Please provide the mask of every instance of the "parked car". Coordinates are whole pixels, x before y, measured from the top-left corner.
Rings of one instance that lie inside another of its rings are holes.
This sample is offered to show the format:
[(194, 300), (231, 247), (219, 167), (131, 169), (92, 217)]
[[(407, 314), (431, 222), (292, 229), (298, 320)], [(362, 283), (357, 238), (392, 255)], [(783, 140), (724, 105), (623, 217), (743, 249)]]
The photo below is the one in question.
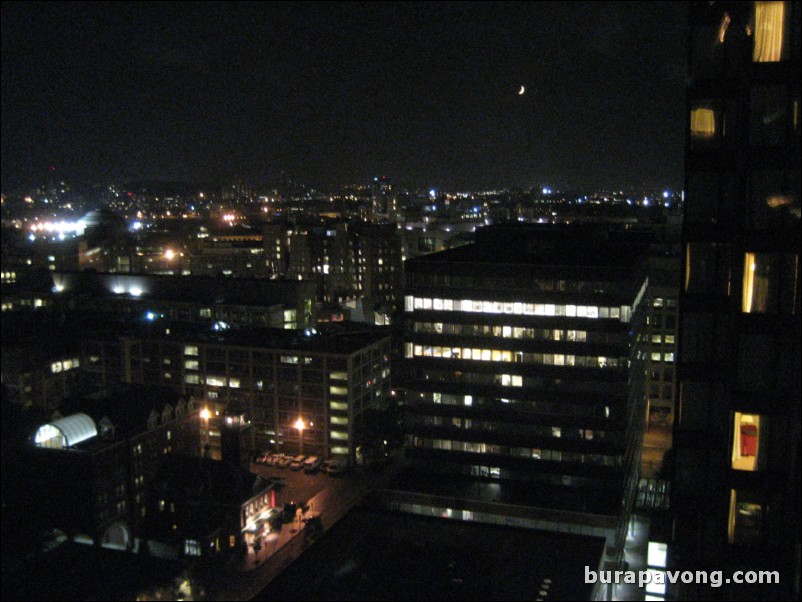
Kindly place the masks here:
[(276, 466), (280, 468), (287, 468), (292, 462), (293, 460), (294, 459), (288, 456), (283, 456), (276, 462)]
[(304, 462), (304, 468), (305, 472), (311, 474), (317, 472), (321, 466), (322, 462), (321, 458), (313, 455), (308, 457)]
[(348, 465), (347, 458), (343, 457), (335, 457), (330, 459), (327, 463), (326, 469), (326, 473), (332, 476), (335, 476), (343, 474), (348, 471)]
[(289, 465), (289, 469), (293, 471), (300, 471), (303, 467), (304, 466), (303, 461), (298, 461), (297, 459), (293, 459)]

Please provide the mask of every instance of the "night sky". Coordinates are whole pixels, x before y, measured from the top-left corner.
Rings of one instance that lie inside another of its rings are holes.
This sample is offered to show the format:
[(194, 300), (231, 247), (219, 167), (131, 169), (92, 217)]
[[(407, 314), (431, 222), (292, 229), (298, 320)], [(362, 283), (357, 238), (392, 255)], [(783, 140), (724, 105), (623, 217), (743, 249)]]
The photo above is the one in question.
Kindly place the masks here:
[(562, 188), (645, 186), (678, 188), (682, 186), (686, 7), (682, 2), (360, 3), (29, 3), (2, 3), (2, 190), (42, 182), (51, 166), (73, 183), (158, 179), (225, 183), (238, 175), (254, 183), (268, 183), (282, 173), (312, 185), (354, 183), (383, 173), (404, 186), (458, 189), (549, 185)]

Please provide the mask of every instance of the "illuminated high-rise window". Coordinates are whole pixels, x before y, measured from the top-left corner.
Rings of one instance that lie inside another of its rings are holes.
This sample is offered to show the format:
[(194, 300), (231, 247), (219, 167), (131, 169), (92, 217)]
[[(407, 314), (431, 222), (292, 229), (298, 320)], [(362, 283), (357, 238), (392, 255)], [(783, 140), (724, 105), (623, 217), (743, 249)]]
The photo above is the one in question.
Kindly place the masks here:
[(756, 414), (746, 414), (735, 411), (732, 450), (732, 469), (757, 472), (765, 462), (765, 445), (768, 422), (766, 418)]
[(732, 489), (730, 497), (730, 505), (728, 531), (728, 543), (733, 544), (747, 544), (756, 541), (760, 538), (762, 523), (763, 507), (754, 493), (736, 490)]
[(785, 42), (784, 44), (786, 2), (778, 1), (755, 2), (755, 16), (753, 58), (753, 62), (778, 62), (784, 58)]
[(750, 253), (745, 253), (742, 298), (742, 312), (747, 313), (771, 313), (794, 314), (796, 310), (796, 299), (798, 292), (797, 276), (798, 270), (798, 255), (770, 253)]
[(702, 140), (711, 139), (716, 135), (715, 112), (712, 108), (698, 107), (691, 110), (691, 124), (690, 126), (692, 138)]

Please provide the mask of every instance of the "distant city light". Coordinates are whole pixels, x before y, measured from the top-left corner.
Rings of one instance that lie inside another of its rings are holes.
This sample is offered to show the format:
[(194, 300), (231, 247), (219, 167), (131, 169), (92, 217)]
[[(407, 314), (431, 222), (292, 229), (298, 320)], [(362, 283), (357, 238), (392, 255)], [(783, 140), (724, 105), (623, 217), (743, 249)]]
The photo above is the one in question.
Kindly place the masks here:
[(130, 229), (135, 231), (138, 230), (142, 229), (143, 225), (140, 221), (135, 221), (131, 224)]
[(552, 193), (552, 189), (548, 187), (543, 187), (542, 189), (542, 193), (546, 195)]
[(125, 293), (125, 288), (121, 286), (118, 285), (113, 287), (112, 292), (115, 294), (121, 294)]
[(86, 226), (85, 222), (81, 221), (68, 221), (62, 220), (57, 222), (41, 222), (31, 225), (30, 229), (33, 232), (39, 232), (44, 231), (49, 233), (72, 234), (80, 236), (84, 233)]
[(430, 189), (429, 194), (430, 198), (435, 198), (436, 196), (436, 190), (434, 189)]
[(169, 248), (165, 250), (164, 255), (165, 259), (170, 260), (171, 260), (175, 257), (175, 253), (171, 248), (170, 250)]
[(152, 321), (153, 321), (156, 319), (156, 315), (154, 312), (148, 311), (145, 316), (147, 320)]
[(137, 297), (142, 295), (143, 291), (141, 288), (137, 287), (132, 287), (129, 291), (129, 293), (133, 296)]
[(666, 191), (663, 192), (663, 197), (664, 199), (668, 199), (670, 195), (670, 192), (666, 190)]

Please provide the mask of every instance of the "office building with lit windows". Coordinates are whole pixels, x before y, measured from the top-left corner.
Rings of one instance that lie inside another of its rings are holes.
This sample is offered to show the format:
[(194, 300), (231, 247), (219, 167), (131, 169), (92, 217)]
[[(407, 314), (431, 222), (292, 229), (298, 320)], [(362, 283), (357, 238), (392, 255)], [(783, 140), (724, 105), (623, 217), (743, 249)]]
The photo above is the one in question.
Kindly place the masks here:
[(650, 297), (643, 337), (646, 371), (647, 415), (642, 462), (642, 477), (651, 479), (664, 477), (663, 462), (666, 453), (672, 446), (671, 434), (675, 415), (676, 361), (678, 302), (681, 259), (678, 244), (676, 250), (666, 251), (666, 246), (660, 247), (661, 253), (652, 252), (649, 258), (649, 283)]
[(800, 555), (800, 308), (799, 283), (800, 215), (800, 2), (696, 2), (691, 6), (686, 163), (686, 199), (683, 231), (684, 275), (681, 288), (678, 372), (679, 399), (674, 431), (676, 462), (673, 489), (673, 537), (669, 547), (669, 569), (779, 570), (779, 585), (729, 585), (713, 590), (705, 586), (681, 585), (668, 595), (684, 599), (799, 599)]
[(104, 335), (86, 336), (82, 349), (84, 370), (96, 380), (104, 382), (118, 378), (131, 383), (155, 383), (170, 386), (206, 408), (203, 448), (208, 445), (213, 458), (223, 449), (220, 414), (240, 416), (251, 425), (249, 451), (275, 450), (280, 452), (341, 456), (355, 462), (367, 409), (384, 407), (390, 396), (390, 338), (387, 332), (365, 326), (331, 325), (326, 332), (252, 328), (215, 330), (192, 324), (156, 320), (129, 324), (119, 328), (113, 341)]
[[(647, 290), (646, 250), (641, 244), (628, 244), (598, 228), (573, 226), (543, 227), (513, 224), (477, 230), (477, 243), (416, 258), (406, 263), (405, 338), (408, 450), (415, 469), (398, 487), (411, 492), (400, 507), (425, 513), (434, 508), (456, 518), (492, 521), (516, 520), (529, 527), (607, 537), (608, 559), (614, 562), (621, 550), (638, 477), (645, 412), (643, 352), (638, 348)], [(508, 514), (508, 519), (493, 519), (496, 513)]]

